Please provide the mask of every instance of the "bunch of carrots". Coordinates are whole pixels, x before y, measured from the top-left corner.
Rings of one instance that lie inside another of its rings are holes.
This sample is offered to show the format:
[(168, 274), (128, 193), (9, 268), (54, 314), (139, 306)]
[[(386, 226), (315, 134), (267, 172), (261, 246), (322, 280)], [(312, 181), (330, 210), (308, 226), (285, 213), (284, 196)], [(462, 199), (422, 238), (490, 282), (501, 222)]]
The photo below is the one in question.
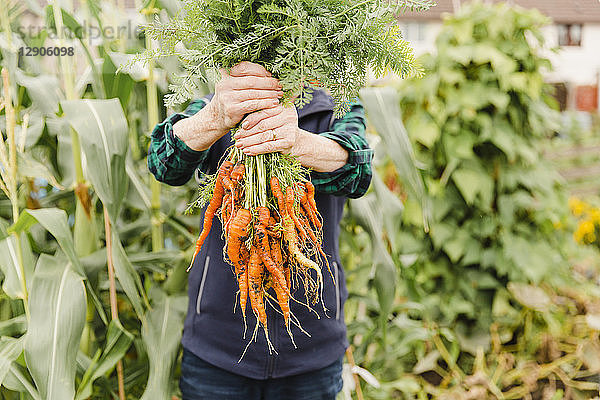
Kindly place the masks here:
[[(190, 268), (208, 236), (215, 215), (221, 220), (225, 245), (223, 251), (225, 259), (230, 263), (239, 287), (239, 303), (244, 322), (244, 334), (246, 327), (246, 312), (248, 301), (257, 321), (252, 338), (256, 338), (259, 325), (263, 326), (270, 352), (273, 346), (269, 339), (267, 320), (267, 303), (282, 314), (290, 339), (294, 341), (290, 327), (291, 322), (304, 332), (300, 323), (290, 311), (290, 301), (293, 300), (309, 308), (320, 300), (322, 304), (323, 277), (320, 264), (322, 258), (329, 268), (325, 254), (322, 249), (322, 220), (316, 206), (314, 185), (305, 177), (305, 170), (292, 158), (277, 154), (247, 156), (233, 147), (219, 168), (217, 174), (208, 178), (212, 181), (202, 188), (200, 199), (210, 199), (205, 213), (203, 227), (198, 239)], [(305, 302), (292, 296), (299, 287), (304, 289)]]

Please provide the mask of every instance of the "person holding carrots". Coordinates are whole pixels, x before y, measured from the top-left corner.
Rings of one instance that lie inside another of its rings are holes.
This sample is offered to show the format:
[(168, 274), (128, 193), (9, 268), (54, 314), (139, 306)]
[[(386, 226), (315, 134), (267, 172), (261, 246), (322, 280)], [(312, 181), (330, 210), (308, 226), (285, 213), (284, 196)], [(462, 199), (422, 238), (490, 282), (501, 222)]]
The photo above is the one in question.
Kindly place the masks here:
[[(343, 308), (347, 293), (338, 247), (339, 227), (346, 198), (360, 198), (367, 190), (371, 181), (373, 152), (366, 141), (364, 109), (358, 100), (350, 104), (350, 111), (340, 118), (333, 117), (333, 100), (325, 91), (316, 90), (310, 103), (299, 109), (281, 105), (282, 87), (270, 73), (258, 64), (243, 62), (228, 70), (221, 70), (222, 79), (215, 85), (215, 93), (192, 102), (184, 112), (173, 114), (153, 129), (147, 165), (157, 180), (173, 186), (183, 185), (196, 174), (217, 172), (219, 161), (232, 142), (248, 156), (276, 152), (295, 156), (302, 165), (310, 169), (317, 208), (322, 217), (323, 249), (333, 274), (324, 274), (323, 309), (309, 309), (290, 300), (289, 308), (302, 323), (302, 330), (277, 313), (268, 314), (269, 334), (275, 352), (271, 352), (265, 337), (257, 336), (256, 341), (244, 354), (247, 343), (241, 313), (234, 313), (235, 297), (228, 295), (237, 291), (237, 281), (223, 257), (223, 242), (220, 225), (209, 232), (200, 253), (195, 257), (189, 278), (189, 303), (182, 341), (184, 350), (180, 386), (184, 400), (334, 400), (341, 389), (343, 355), (348, 344), (343, 314)], [(232, 138), (230, 131), (241, 122), (241, 126)], [(291, 342), (288, 336), (290, 328), (296, 341)]]

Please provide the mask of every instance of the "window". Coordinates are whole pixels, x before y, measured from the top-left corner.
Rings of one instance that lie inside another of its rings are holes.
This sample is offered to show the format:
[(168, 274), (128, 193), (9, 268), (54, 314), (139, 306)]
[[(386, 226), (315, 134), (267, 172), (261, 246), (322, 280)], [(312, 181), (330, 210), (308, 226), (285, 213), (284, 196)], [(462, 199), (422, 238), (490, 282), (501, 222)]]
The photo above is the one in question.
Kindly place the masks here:
[(423, 42), (425, 39), (425, 35), (426, 27), (424, 23), (411, 21), (412, 22), (401, 22), (399, 25), (404, 39), (410, 42)]
[(582, 24), (562, 24), (558, 26), (558, 31), (559, 39), (558, 41), (560, 46), (581, 46), (582, 32)]

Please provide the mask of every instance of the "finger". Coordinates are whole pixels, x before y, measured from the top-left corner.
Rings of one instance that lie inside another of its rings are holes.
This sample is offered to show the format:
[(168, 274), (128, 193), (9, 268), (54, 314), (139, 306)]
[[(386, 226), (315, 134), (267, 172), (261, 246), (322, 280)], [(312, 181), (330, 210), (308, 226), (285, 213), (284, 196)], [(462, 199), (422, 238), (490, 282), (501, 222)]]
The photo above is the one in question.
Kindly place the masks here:
[(229, 84), (231, 89), (236, 90), (258, 89), (261, 90), (282, 90), (282, 86), (278, 80), (274, 78), (263, 77), (249, 76), (245, 76), (241, 77), (234, 77), (230, 78)]
[(275, 99), (252, 99), (254, 100), (249, 100), (233, 105), (230, 110), (236, 114), (247, 114), (264, 109), (269, 108), (275, 107), (279, 105), (279, 100)]
[(279, 106), (278, 107), (262, 110), (251, 114), (246, 117), (241, 125), (243, 130), (249, 130), (251, 129), (264, 119), (272, 117), (281, 113), (285, 109)]
[(268, 77), (272, 77), (271, 73), (262, 66), (258, 64), (246, 61), (243, 61), (231, 68), (231, 76), (241, 77), (242, 76), (249, 76)]
[(264, 119), (251, 129), (247, 130), (242, 127), (238, 131), (234, 137), (238, 139), (254, 135), (258, 133), (279, 128), (285, 124), (288, 120), (285, 115), (280, 113), (272, 117)]
[(276, 90), (264, 90), (248, 89), (246, 90), (238, 90), (231, 92), (231, 97), (233, 101), (241, 102), (249, 100), (258, 99), (278, 99), (283, 97), (283, 92)]
[(266, 142), (273, 141), (273, 130), (268, 130), (266, 131), (260, 132), (240, 139), (236, 139), (235, 147), (242, 149), (257, 145)]
[(262, 143), (243, 149), (244, 154), (249, 155), (255, 155), (271, 153), (276, 152), (284, 152), (288, 150), (289, 146), (287, 140), (282, 139), (280, 140), (270, 141)]

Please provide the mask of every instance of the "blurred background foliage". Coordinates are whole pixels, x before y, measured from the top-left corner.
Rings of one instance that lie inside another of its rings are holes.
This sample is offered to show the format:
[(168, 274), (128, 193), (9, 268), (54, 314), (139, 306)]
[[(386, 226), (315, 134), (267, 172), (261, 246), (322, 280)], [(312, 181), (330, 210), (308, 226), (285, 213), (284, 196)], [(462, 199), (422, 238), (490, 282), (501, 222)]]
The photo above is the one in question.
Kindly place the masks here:
[[(539, 29), (547, 22), (540, 13), (501, 6), (475, 4), (446, 19), (436, 44), (436, 54), (423, 57), (426, 77), (364, 89), (361, 96), (368, 115), (376, 168), (371, 190), (364, 198), (349, 201), (339, 240), (350, 291), (345, 312), (356, 365), (346, 365), (343, 398), (358, 397), (352, 374), (360, 376), (363, 399), (522, 399), (587, 399), (597, 395), (600, 368), (598, 262), (600, 226), (596, 198), (568, 198), (567, 188), (542, 151), (557, 142), (581, 141), (581, 135), (565, 132), (542, 74), (551, 65), (538, 51), (543, 44)], [(194, 194), (196, 182), (175, 188), (157, 184), (147, 172), (145, 159), (151, 128), (169, 113), (162, 101), (172, 77), (181, 72), (174, 59), (116, 74), (118, 66), (152, 43), (134, 28), (138, 23), (175, 14), (180, 4), (174, 0), (138, 2), (136, 14), (128, 13), (121, 2), (86, 0), (74, 7), (58, 0), (47, 7), (10, 0), (0, 11), (0, 50), (3, 71), (0, 158), (0, 282), (0, 396), (4, 399), (170, 399), (178, 394), (181, 329), (186, 306), (186, 267), (198, 229), (198, 217), (182, 214)], [(18, 57), (20, 46), (74, 46), (76, 57)], [(130, 26), (125, 36), (99, 29), (93, 39), (85, 32), (90, 27)], [(42, 22), (36, 35), (25, 34), (18, 28), (32, 19)]]

